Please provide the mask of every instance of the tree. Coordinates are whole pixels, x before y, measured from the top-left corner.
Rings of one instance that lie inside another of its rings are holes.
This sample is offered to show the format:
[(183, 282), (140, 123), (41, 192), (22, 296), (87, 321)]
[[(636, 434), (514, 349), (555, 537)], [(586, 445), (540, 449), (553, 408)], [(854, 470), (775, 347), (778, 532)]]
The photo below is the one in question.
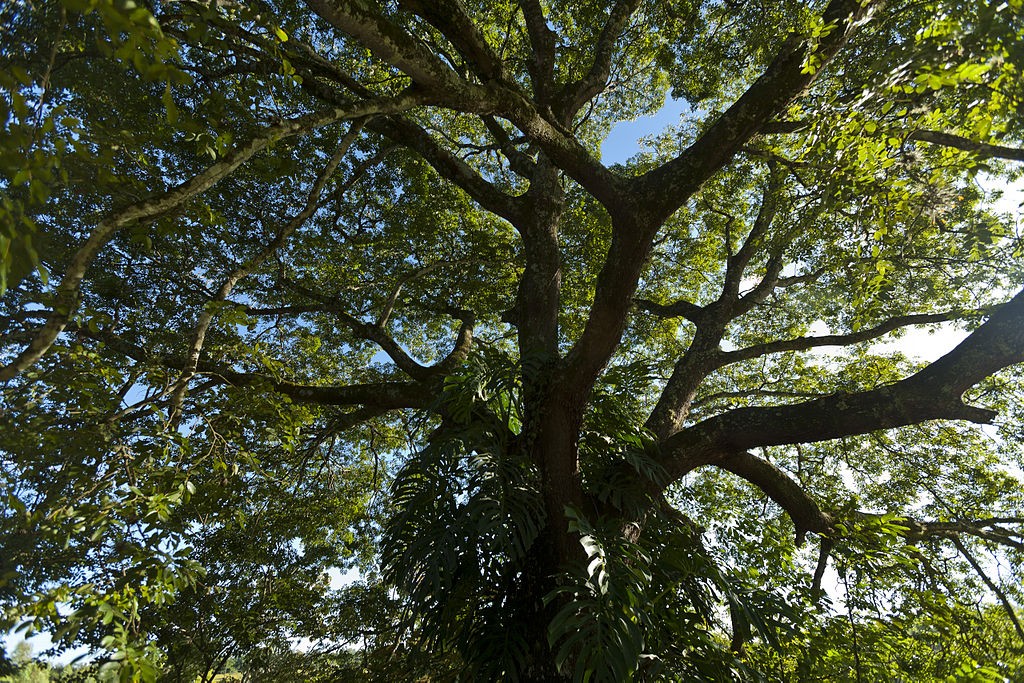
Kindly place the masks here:
[(18, 668), (16, 675), (3, 679), (18, 683), (31, 683), (48, 682), (50, 678), (48, 670), (32, 659), (32, 647), (29, 643), (22, 641), (15, 647), (13, 659)]
[[(59, 640), (109, 649), (127, 674), (154, 678), (165, 653), (190, 648), (174, 629), (255, 609), (283, 629), (248, 630), (255, 648), (301, 633), (295, 619), (322, 609), (318, 593), (272, 581), (256, 603), (246, 596), (262, 571), (267, 576), (310, 576), (359, 559), (369, 580), (366, 590), (344, 592), (338, 610), (366, 623), (314, 629), (305, 637), (348, 644), (363, 653), (356, 666), (459, 672), (480, 679), (975, 679), (1019, 674), (1023, 634), (1020, 364), (1024, 360), (1021, 242), (1013, 217), (993, 210), (988, 186), (1020, 178), (1024, 48), (1021, 1), (937, 0), (927, 3), (64, 0), (5, 9), (0, 77), (5, 622), (55, 627)], [(680, 121), (623, 164), (602, 164), (600, 144), (617, 122), (659, 111), (669, 94), (686, 104)], [(921, 327), (967, 334), (956, 348), (930, 364), (878, 342)]]

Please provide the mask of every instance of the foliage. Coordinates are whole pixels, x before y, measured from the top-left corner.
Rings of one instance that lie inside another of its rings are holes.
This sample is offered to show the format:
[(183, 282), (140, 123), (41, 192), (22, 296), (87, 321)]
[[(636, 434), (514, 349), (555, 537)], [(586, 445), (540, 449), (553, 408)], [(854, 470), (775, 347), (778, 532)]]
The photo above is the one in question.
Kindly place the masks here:
[[(5, 4), (0, 15), (0, 628), (52, 634), (55, 653), (86, 646), (91, 663), (62, 671), (22, 660), (13, 679), (242, 680), (1016, 680), (1024, 669), (1024, 508), (1021, 373), (1024, 351), (1024, 255), (1019, 214), (999, 199), (1020, 178), (1024, 151), (1024, 14), (1020, 1), (932, 0), (926, 3), (644, 0), (228, 1), (48, 0)], [(600, 160), (616, 125), (662, 111), (670, 95), (680, 119), (646, 139), (634, 157)], [(913, 354), (920, 329), (963, 344), (936, 361)]]
[(482, 359), (473, 359), (463, 374), (447, 377), (443, 398), (450, 420), (423, 449), (406, 461), (390, 488), (394, 512), (383, 531), (381, 561), (386, 568), (385, 579), (403, 590), (417, 610), (426, 646), (441, 649), (448, 646), (463, 650), (463, 665), (485, 679), (511, 676), (528, 648), (527, 635), (517, 604), (506, 599), (527, 576), (528, 553), (545, 521), (538, 494), (537, 472), (510, 444), (519, 436), (522, 419), (514, 364), (490, 365)]

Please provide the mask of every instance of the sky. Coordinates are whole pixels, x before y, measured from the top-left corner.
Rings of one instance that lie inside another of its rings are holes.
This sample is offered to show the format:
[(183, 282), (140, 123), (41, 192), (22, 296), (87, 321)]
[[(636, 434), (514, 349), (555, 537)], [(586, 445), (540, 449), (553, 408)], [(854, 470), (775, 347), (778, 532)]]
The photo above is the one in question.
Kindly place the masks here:
[(640, 138), (650, 136), (678, 123), (680, 115), (688, 109), (688, 105), (682, 100), (675, 100), (668, 98), (662, 108), (655, 114), (640, 117), (631, 121), (621, 121), (614, 126), (602, 145), (602, 162), (606, 165), (624, 162), (641, 150)]

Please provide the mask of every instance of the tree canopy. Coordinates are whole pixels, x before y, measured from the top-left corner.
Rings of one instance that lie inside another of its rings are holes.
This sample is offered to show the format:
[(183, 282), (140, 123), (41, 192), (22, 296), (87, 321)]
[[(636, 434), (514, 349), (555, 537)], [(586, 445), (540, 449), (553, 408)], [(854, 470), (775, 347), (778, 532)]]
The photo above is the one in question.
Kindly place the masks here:
[[(1024, 162), (1024, 14), (1020, 0), (822, 1), (618, 0), (46, 0), (5, 4), (0, 21), (0, 626), (51, 632), (59, 649), (85, 645), (126, 680), (209, 681), (230, 664), (257, 680), (1008, 680), (1024, 673), (1024, 395), (1024, 237), (1019, 219), (993, 204)], [(629, 160), (603, 164), (600, 147), (616, 124), (660, 111), (671, 96), (684, 112)], [(963, 336), (956, 348), (928, 363), (890, 342), (911, 330)], [(339, 588), (328, 576), (352, 569), (361, 579)]]

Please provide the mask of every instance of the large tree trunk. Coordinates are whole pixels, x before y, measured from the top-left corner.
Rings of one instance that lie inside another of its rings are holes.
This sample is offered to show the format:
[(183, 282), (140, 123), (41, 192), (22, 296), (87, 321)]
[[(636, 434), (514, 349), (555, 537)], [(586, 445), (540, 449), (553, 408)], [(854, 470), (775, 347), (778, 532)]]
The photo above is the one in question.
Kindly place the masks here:
[(569, 564), (582, 560), (581, 546), (569, 530), (565, 511), (568, 506), (581, 507), (583, 499), (577, 448), (582, 412), (581, 404), (562, 389), (558, 321), (561, 287), (561, 260), (558, 239), (558, 230), (564, 199), (557, 169), (541, 154), (526, 197), (528, 205), (517, 227), (523, 239), (525, 264), (514, 315), (518, 330), (525, 414), (522, 446), (540, 474), (546, 526), (532, 546), (526, 559), (519, 594), (511, 597), (519, 604), (521, 617), (518, 621), (525, 632), (530, 648), (529, 663), (522, 672), (524, 681), (560, 681), (565, 678), (556, 670), (554, 652), (548, 643), (548, 627), (558, 608), (557, 602), (544, 600), (557, 586), (557, 577)]
[(548, 645), (548, 628), (560, 606), (557, 601), (549, 601), (545, 604), (545, 599), (557, 586), (557, 575), (559, 564), (553, 552), (559, 543), (553, 536), (554, 527), (550, 523), (531, 549), (526, 560), (519, 594), (511, 597), (519, 605), (519, 615), (516, 626), (523, 629), (529, 649), (526, 661), (521, 672), (521, 679), (525, 681), (562, 681), (567, 679), (557, 669), (555, 659), (556, 648)]

